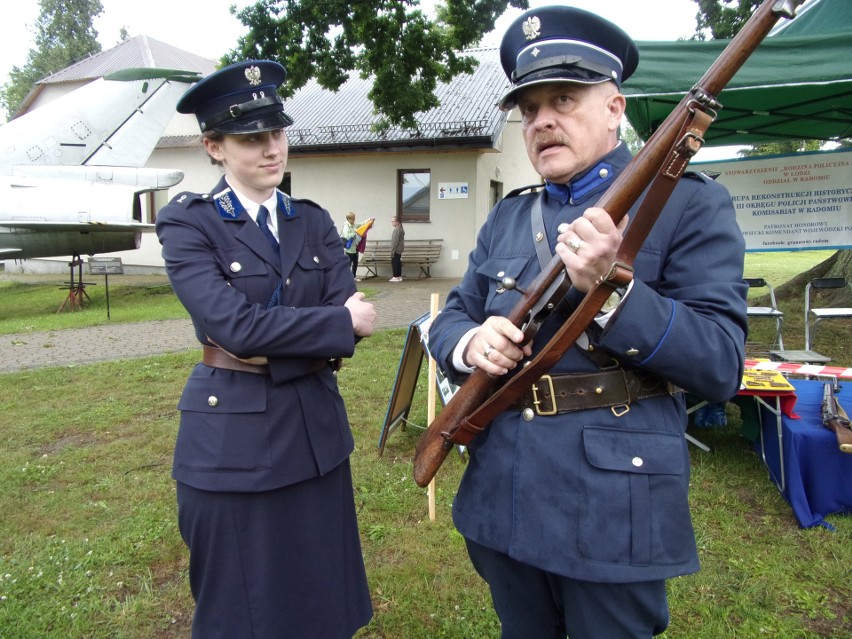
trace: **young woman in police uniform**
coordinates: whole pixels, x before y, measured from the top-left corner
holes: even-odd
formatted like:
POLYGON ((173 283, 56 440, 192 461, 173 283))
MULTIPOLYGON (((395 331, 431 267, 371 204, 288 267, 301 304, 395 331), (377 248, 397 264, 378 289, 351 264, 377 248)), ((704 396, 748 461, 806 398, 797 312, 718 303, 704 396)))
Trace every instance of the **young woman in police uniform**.
POLYGON ((376 312, 356 289, 330 213, 311 201, 293 199, 277 189, 284 175, 289 150, 284 130, 291 122, 276 91, 287 75, 282 65, 269 61, 250 61, 231 65, 203 79, 185 94, 176 109, 197 116, 205 149, 225 175, 207 194, 181 193, 157 214, 157 231, 171 285, 191 316, 204 358, 191 372, 179 404, 181 418, 174 459, 180 531, 190 551, 190 584, 196 604, 192 636, 197 639, 348 638, 371 619, 372 611, 361 551, 349 463, 353 440, 335 376, 335 360, 352 356, 357 339, 371 335, 376 312))

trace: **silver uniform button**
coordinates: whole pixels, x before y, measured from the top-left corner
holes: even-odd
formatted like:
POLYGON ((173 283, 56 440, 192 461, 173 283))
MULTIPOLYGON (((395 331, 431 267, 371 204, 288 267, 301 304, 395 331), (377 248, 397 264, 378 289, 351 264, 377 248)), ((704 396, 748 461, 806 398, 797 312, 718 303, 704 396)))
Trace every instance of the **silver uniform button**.
POLYGON ((316 264, 319 264, 320 261, 318 257, 319 256, 315 256, 314 255, 313 260, 316 264))
POLYGON ((529 408, 525 408, 522 412, 522 416, 525 421, 529 422, 533 420, 534 418, 534 413, 533 409, 529 408))
POLYGON ((240 271, 242 267, 240 263, 238 262, 232 262, 229 267, 231 271, 231 272, 236 273, 240 271))
POLYGON ((609 174, 608 170, 606 168, 602 168, 599 172, 599 177, 603 179, 607 178, 609 174))
POLYGON ((631 348, 626 351, 626 355, 631 356, 633 356, 638 355, 639 351, 635 348, 631 348))
POLYGON ((632 463, 634 467, 641 468, 644 464, 644 460, 640 457, 637 456, 632 459, 632 463))
POLYGON ((499 278, 503 278, 505 275, 505 271, 500 271, 497 273, 497 277, 499 278))
POLYGON ((289 277, 286 279, 285 286, 290 286, 291 284, 291 280, 289 277))
POLYGON ((218 401, 219 401, 217 397, 213 395, 211 395, 210 397, 209 395, 207 402, 209 406, 214 407, 218 406, 218 401))

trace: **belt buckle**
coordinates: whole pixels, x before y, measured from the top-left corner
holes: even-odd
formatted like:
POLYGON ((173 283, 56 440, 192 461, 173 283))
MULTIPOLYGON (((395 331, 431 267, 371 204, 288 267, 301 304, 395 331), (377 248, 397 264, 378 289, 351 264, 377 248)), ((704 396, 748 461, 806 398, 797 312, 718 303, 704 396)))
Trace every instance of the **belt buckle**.
POLYGON ((548 374, 541 376, 541 378, 531 385, 531 387, 533 398, 534 409, 537 415, 542 416, 551 416, 557 414, 556 397, 555 389, 553 383, 552 377, 548 374), (542 381, 546 381, 548 385, 551 395, 552 409, 548 411, 541 410, 540 406, 541 402, 538 396, 537 385, 542 381))

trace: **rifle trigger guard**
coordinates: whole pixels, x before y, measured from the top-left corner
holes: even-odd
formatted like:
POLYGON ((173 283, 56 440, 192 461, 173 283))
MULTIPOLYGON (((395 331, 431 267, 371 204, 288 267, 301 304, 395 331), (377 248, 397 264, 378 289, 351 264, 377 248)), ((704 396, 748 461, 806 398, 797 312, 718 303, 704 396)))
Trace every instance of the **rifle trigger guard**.
POLYGON ((536 334, 541 326, 570 290, 571 282, 563 269, 544 293, 530 310, 525 320, 519 328, 524 332, 525 343, 530 341, 536 334))

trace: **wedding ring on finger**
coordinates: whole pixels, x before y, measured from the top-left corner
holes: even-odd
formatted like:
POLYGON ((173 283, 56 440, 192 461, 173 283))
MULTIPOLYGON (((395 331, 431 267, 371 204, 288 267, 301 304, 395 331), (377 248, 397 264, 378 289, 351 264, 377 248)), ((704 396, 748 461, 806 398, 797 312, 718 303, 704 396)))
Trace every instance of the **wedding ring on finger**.
POLYGON ((567 242, 566 241, 567 248, 574 253, 577 254, 580 247, 580 241, 573 238, 567 242))
POLYGON ((482 354, 485 359, 489 361, 490 357, 491 352, 495 349, 490 344, 486 344, 486 346, 482 354))

